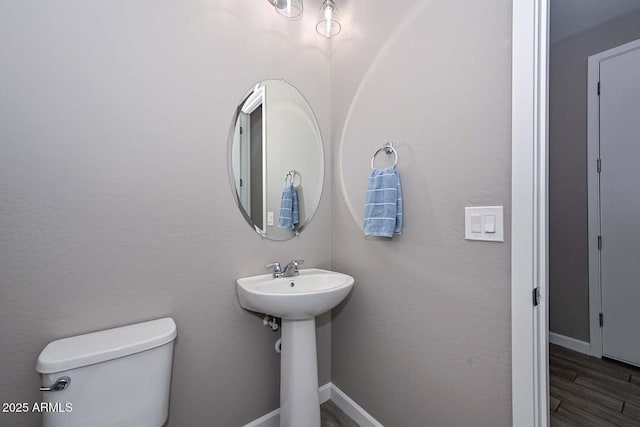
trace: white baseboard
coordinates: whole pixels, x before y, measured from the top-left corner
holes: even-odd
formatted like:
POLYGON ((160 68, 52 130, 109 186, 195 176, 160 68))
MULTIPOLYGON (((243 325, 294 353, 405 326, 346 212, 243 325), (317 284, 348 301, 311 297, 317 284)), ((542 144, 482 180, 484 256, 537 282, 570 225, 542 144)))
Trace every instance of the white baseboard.
POLYGON ((590 343, 555 333, 548 332, 549 342, 584 354, 591 355, 590 343))
POLYGON ((280 427, 280 410, 279 408, 247 424, 242 427, 280 427))
POLYGON ((320 402, 321 404, 326 402, 331 399, 331 395, 333 383, 329 382, 319 388, 319 394, 320 402))
MULTIPOLYGON (((319 395, 321 404, 331 399, 335 404, 358 424, 362 427, 383 427, 383 425, 377 421, 353 400, 332 383, 327 383, 319 388, 319 395)), ((244 427, 280 427, 280 410, 279 408, 245 425, 244 427)))
POLYGON ((362 427, 382 427, 384 426, 368 413, 354 401, 336 386, 331 383, 331 400, 343 411, 358 424, 362 427))

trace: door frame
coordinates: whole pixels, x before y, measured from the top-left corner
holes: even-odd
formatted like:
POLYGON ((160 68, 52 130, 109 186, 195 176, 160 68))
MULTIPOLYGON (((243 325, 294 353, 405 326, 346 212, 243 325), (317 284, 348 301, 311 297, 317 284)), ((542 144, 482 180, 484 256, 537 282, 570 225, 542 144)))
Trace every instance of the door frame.
MULTIPOLYGON (((266 92, 266 87, 259 82, 250 91, 241 108, 241 112, 249 116, 259 107, 262 107, 262 166, 261 170, 262 178, 262 228, 258 227, 252 220, 251 222, 256 230, 263 238, 266 234, 268 225, 267 218, 267 173, 266 169, 267 155, 266 151, 267 147, 267 140, 266 117, 267 113, 266 92)), ((251 134, 250 127, 247 125, 249 138, 251 134)), ((249 210, 249 218, 251 216, 249 210)), ((250 117, 248 119, 250 123, 250 117)))
POLYGON ((548 241, 548 62, 549 0, 513 0, 512 49, 512 221, 511 275, 512 375, 512 413, 514 426, 545 427, 549 425, 548 392, 548 269, 547 261, 548 241), (534 307, 532 294, 538 288, 540 302, 534 307))
POLYGON ((588 57, 588 81, 587 100, 588 114, 587 124, 588 186, 588 224, 589 246, 589 314, 590 336, 590 354, 601 358, 603 354, 602 329, 599 322, 599 315, 602 309, 601 301, 602 295, 601 268, 601 253, 598 247, 598 237, 601 233, 600 212, 600 195, 598 165, 598 160, 600 156, 600 115, 598 85, 600 78, 600 63, 612 58, 640 48, 640 39, 607 50, 588 57))

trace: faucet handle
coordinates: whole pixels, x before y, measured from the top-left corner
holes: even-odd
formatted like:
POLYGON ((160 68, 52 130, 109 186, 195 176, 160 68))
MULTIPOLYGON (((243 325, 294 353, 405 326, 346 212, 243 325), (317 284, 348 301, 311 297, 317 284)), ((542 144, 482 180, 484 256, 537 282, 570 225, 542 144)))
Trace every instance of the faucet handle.
POLYGON ((291 263, 293 263, 296 267, 304 263, 304 260, 292 260, 291 263))
POLYGON ((272 268, 274 269, 274 273, 280 273, 281 271, 281 266, 279 262, 274 262, 266 265, 265 268, 272 268))

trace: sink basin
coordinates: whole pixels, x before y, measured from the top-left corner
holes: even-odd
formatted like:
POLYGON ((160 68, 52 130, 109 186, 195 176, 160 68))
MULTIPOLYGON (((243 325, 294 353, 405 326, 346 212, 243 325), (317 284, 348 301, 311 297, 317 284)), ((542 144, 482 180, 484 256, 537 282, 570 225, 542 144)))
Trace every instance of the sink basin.
POLYGON ((242 278, 237 280, 237 289, 240 305, 246 309, 290 320, 297 320, 313 318, 331 309, 337 305, 348 295, 354 284, 354 278, 345 274, 319 269, 301 269, 298 276, 275 278, 270 274, 242 278))

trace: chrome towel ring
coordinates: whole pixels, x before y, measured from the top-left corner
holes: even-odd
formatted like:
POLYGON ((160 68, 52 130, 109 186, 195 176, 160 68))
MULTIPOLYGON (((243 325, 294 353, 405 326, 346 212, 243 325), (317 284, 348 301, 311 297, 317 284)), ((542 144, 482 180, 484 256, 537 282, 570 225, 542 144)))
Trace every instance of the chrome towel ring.
POLYGON ((293 169, 289 171, 288 171, 286 175, 285 174, 284 182, 285 186, 292 185, 294 185, 295 178, 296 174, 299 178, 300 184, 301 182, 301 175, 297 170, 293 169))
POLYGON ((374 164, 375 158, 377 154, 384 150, 384 151, 387 155, 392 154, 394 154, 395 158, 395 159, 394 163, 392 167, 395 167, 398 163, 398 154, 396 150, 393 146, 393 142, 391 142, 384 144, 383 147, 379 148, 375 151, 371 160, 371 169, 374 169, 374 164))

